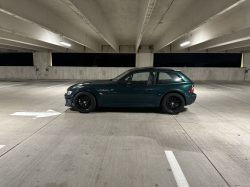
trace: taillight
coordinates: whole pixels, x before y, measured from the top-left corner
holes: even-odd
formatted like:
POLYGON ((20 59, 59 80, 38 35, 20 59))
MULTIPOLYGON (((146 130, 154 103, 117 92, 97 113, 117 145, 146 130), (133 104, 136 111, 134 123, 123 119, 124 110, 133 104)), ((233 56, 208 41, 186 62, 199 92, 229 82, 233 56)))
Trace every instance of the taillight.
POLYGON ((194 87, 193 85, 190 91, 190 93, 194 93, 194 87))

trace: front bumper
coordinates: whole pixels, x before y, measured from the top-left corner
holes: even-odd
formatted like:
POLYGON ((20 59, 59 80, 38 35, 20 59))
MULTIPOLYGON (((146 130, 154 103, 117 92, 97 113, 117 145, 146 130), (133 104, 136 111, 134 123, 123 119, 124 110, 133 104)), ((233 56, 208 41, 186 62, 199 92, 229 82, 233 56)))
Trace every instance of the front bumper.
POLYGON ((65 105, 65 106, 72 107, 73 106, 72 103, 72 97, 71 99, 70 95, 68 95, 65 93, 64 97, 66 102, 65 105))

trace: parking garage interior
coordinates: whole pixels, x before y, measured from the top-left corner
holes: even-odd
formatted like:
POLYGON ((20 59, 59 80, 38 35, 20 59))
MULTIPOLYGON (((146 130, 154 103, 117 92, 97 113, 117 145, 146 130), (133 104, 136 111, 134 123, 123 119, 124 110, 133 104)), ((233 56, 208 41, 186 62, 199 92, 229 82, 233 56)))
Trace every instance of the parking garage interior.
POLYGON ((184 0, 52 0, 48 1, 38 0, 0 0, 0 187, 154 187, 250 187, 250 52, 250 0, 184 0), (194 88, 197 98, 193 104, 187 106, 178 114, 167 114, 159 107, 98 107, 91 113, 81 113, 74 108, 65 106, 64 95, 69 87, 77 83, 85 81, 111 79, 128 70, 146 67, 168 68, 180 71, 194 82, 194 88))

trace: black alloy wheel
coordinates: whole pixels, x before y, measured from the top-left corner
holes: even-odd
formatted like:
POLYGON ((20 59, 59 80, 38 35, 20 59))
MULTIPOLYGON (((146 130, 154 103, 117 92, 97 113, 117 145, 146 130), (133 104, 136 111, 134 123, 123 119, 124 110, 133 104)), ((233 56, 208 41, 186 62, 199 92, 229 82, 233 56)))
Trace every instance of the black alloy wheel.
POLYGON ((87 92, 81 92, 77 94, 76 93, 76 97, 75 95, 73 102, 74 104, 74 108, 80 112, 85 113, 86 113, 90 112, 94 110, 96 106, 96 100, 95 98, 91 93, 87 92))
POLYGON ((176 93, 171 93, 169 94, 168 94, 163 98, 162 103, 162 107, 163 111, 168 113, 171 114, 177 114, 183 110, 184 109, 185 101, 184 99, 180 94, 176 93))
POLYGON ((82 97, 78 98, 78 99, 77 103, 80 108, 84 110, 88 110, 86 109, 90 108, 91 104, 91 100, 88 96, 84 95, 82 97))
POLYGON ((174 111, 174 112, 179 110, 181 102, 178 97, 172 96, 168 98, 167 99, 165 105, 166 105, 168 109, 174 111))

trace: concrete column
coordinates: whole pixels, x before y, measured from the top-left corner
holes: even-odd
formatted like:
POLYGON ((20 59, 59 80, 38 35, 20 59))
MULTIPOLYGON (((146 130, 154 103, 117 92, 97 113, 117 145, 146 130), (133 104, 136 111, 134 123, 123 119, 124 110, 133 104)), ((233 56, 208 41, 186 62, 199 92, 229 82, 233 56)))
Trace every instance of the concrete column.
POLYGON ((248 52, 249 53, 245 52, 247 53, 243 53, 243 67, 245 67, 247 71, 246 70, 245 77, 245 81, 250 81, 250 53, 248 52))
POLYGON ((151 50, 149 46, 141 46, 141 48, 139 48, 137 53, 136 54, 136 67, 147 67, 151 66, 152 68, 153 64, 153 59, 154 55, 153 50, 152 48, 151 50))
POLYGON ((33 59, 34 65, 37 69, 37 79, 49 79, 49 67, 52 66, 52 54, 48 52, 36 52, 34 53, 33 54, 33 59))

